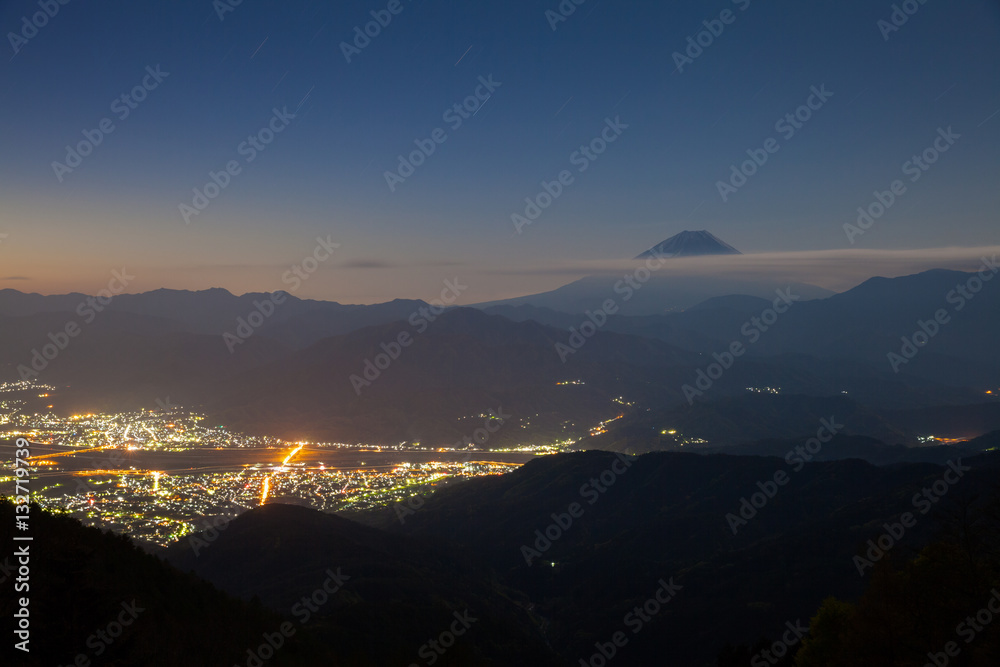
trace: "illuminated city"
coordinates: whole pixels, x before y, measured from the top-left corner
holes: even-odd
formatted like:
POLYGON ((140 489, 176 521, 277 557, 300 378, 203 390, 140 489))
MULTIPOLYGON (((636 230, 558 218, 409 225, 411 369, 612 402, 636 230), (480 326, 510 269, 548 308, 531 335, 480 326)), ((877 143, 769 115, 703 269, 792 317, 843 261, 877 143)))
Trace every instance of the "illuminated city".
MULTIPOLYGON (((173 406, 131 412, 61 416, 27 407, 31 401, 43 409, 55 387, 26 381, 0 384, 0 425, 3 439, 26 438, 31 444, 32 495, 39 505, 51 511, 70 513, 88 524, 124 533, 147 543, 166 545, 268 501, 300 504, 326 511, 350 511, 385 507, 451 482, 512 471, 535 455, 557 452, 574 440, 539 447, 521 446, 489 451, 468 449, 460 442, 451 447, 424 448, 338 443, 286 442, 274 437, 247 435, 219 426, 204 426, 205 416, 173 406)), ((14 477, 0 477, 0 490, 10 494, 14 477)))

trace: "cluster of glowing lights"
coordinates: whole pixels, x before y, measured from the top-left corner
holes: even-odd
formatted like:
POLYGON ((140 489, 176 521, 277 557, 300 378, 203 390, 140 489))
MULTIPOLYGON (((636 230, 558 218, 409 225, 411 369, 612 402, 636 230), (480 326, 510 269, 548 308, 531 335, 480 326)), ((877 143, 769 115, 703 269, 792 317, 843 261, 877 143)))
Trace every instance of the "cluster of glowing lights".
POLYGON ((617 420, 624 418, 624 414, 620 414, 615 417, 599 423, 598 426, 590 430, 590 435, 593 436, 599 435, 607 432, 607 425, 617 420))

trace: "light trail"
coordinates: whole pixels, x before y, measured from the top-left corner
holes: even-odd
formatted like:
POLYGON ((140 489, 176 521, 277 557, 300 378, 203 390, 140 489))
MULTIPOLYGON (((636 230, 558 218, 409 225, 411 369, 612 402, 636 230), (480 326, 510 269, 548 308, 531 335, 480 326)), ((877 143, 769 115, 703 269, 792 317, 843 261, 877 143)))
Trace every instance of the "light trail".
POLYGON ((269 494, 270 478, 269 476, 264 479, 261 498, 260 505, 264 504, 269 494))
POLYGON ((103 446, 83 449, 74 450, 58 453, 42 454, 30 457, 27 460, 43 459, 64 456, 74 456, 78 454, 103 450, 109 448, 114 448, 118 446, 111 444, 103 446))
POLYGON ((288 463, 305 445, 298 445, 283 461, 281 465, 286 467, 288 463))
POLYGON ((120 476, 127 477, 152 476, 164 473, 157 471, 150 470, 120 469, 88 469, 77 471, 57 471, 45 474, 57 476, 64 476, 68 475, 77 476, 85 476, 91 475, 104 476, 120 476))

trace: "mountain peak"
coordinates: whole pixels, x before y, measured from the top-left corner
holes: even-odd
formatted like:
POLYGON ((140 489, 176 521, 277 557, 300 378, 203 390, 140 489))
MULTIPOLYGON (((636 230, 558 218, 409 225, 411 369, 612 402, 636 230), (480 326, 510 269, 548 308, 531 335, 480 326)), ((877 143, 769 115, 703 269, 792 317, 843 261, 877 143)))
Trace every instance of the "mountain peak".
POLYGON ((734 248, 706 230, 694 231, 685 230, 667 239, 638 255, 633 259, 644 259, 656 257, 674 257, 716 255, 743 254, 734 248))

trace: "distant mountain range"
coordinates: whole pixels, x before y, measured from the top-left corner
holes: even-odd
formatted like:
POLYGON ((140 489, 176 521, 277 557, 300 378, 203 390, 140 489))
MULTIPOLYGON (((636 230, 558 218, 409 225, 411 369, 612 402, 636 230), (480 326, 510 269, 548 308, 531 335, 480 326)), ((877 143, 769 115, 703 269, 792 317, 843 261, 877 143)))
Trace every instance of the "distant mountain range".
MULTIPOLYGON (((198 291, 160 289, 139 294, 122 294, 114 297, 105 310, 110 313, 121 313, 155 319, 165 328, 195 334, 219 334, 235 331, 238 318, 246 318, 257 309, 256 304, 270 299, 270 293, 248 293, 237 297, 221 287, 198 291)), ((428 306, 424 301, 398 299, 388 303, 369 305, 345 305, 334 302, 301 299, 287 294, 281 303, 256 331, 280 339, 286 344, 300 349, 324 337, 349 332, 359 328, 405 319, 421 306, 428 306)), ((47 313, 75 313, 80 304, 86 301, 87 295, 77 293, 47 296, 4 288, 0 293, 0 316, 23 317, 47 313)))
MULTIPOLYGON (((767 316, 776 299, 736 293, 709 298, 680 312, 643 316, 615 315, 598 325, 585 316, 532 305, 456 308, 434 316, 420 300, 357 306, 290 298, 247 328, 245 323, 269 295, 164 290, 117 297, 89 322, 76 311, 85 295, 45 296, 0 290, 0 380, 18 379, 22 372, 59 387, 53 401, 58 411, 150 407, 158 399, 203 409, 219 422, 287 437, 443 444, 457 441, 469 430, 467 418, 501 406, 514 420, 496 435, 495 445, 584 438, 595 425, 622 414, 614 426, 630 425, 633 413, 678 415, 759 391, 818 397, 843 397, 880 416, 848 425, 848 432, 912 445, 918 434, 974 436, 997 427, 984 413, 970 421, 958 420, 958 406, 996 405, 1000 396, 1000 349, 994 343, 1000 324, 1000 291, 987 286, 959 307, 947 300, 975 274, 938 270, 897 278, 874 278, 848 291, 825 298, 791 300, 784 314, 767 316), (692 400, 687 390, 737 341, 745 351, 692 400), (924 342, 919 331, 944 307, 949 318, 924 342), (59 338, 69 322, 81 329, 73 339, 59 338), (905 352, 904 361, 893 364, 889 355, 905 352), (222 337, 239 330, 238 345, 222 337), (401 335, 409 342, 395 350, 401 335)), ((762 412, 731 408, 725 419, 702 419, 700 435, 718 446, 795 434, 762 412)))
POLYGON ((710 275, 659 275, 653 272, 641 283, 634 279, 634 269, 614 275, 596 275, 584 277, 551 291, 525 296, 474 304, 478 308, 488 309, 498 307, 526 307, 543 308, 569 314, 579 314, 600 309, 608 299, 614 299, 620 314, 639 317, 675 313, 696 307, 707 300, 736 294, 747 295, 762 299, 773 298, 777 289, 791 289, 793 293, 807 300, 826 298, 834 294, 830 290, 810 284, 761 278, 740 278, 710 275), (624 277, 633 277, 632 286, 624 277))
MULTIPOLYGON (((473 433, 489 410, 508 415, 486 447, 573 441, 580 451, 536 458, 511 474, 447 485, 402 523, 392 509, 337 518, 300 507, 269 505, 242 514, 195 553, 185 540, 156 555, 144 555, 128 542, 47 513, 36 519, 40 550, 33 562, 43 602, 31 627, 54 641, 16 664, 65 664, 94 630, 93 618, 109 618, 126 599, 150 611, 106 656, 114 664, 172 665, 197 654, 207 664, 248 664, 245 653, 336 571, 351 577, 333 603, 303 623, 273 664, 409 664, 436 633, 466 611, 477 621, 439 665, 570 665, 588 656, 663 586, 680 587, 618 651, 613 664, 742 665, 780 637, 790 619, 848 619, 813 625, 813 656, 850 635, 855 646, 884 648, 867 633, 897 623, 907 631, 905 664, 923 664, 924 655, 945 645, 960 610, 973 610, 994 586, 1000 532, 995 491, 1000 443, 1000 290, 990 285, 971 293, 975 274, 938 270, 896 278, 873 278, 843 293, 807 299, 744 290, 715 294, 674 312, 600 317, 532 304, 434 310, 417 300, 358 307, 292 298, 273 308, 260 306, 270 295, 165 290, 117 297, 101 313, 81 314, 84 295, 45 296, 0 291, 0 381, 34 377, 56 388, 26 397, 28 411, 120 410, 169 402, 208 412, 209 422, 292 439, 449 445, 473 433), (960 459, 961 480, 895 543, 890 557, 859 578, 855 559, 877 539, 960 459), (732 519, 779 471, 791 478, 734 531, 732 519), (994 555, 989 568, 972 563, 979 540, 994 555), (987 584, 955 574, 965 567, 994 574, 987 584), (829 423, 836 433, 817 449, 808 440, 829 423), (933 621, 908 622, 910 610, 925 614, 946 605, 933 621), (863 593, 856 618, 830 596, 854 601, 863 593), (810 462, 794 466, 787 454, 812 450, 810 462)), ((13 530, 13 506, 0 501, 0 539, 13 530)), ((996 627, 977 637, 977 651, 998 651, 996 627)), ((895 652, 859 664, 892 664, 895 652)), ((0 601, 0 612, 12 613, 13 599, 0 601)), ((855 664, 838 658, 809 664, 855 664)))

